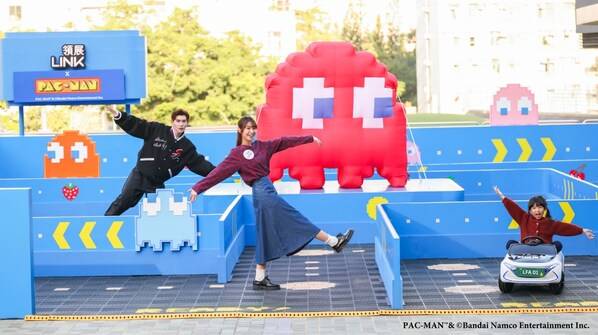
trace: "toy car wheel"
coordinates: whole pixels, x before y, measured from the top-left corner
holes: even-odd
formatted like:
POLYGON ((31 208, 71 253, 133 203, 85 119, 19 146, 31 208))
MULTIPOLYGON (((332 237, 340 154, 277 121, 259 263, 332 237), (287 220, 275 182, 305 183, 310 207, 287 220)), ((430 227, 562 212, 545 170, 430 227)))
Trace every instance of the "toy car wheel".
POLYGON ((512 291, 514 284, 512 283, 503 282, 499 277, 498 283, 499 289, 502 293, 508 293, 512 291))
POLYGON ((564 284, 565 276, 563 271, 561 278, 561 281, 558 283, 553 284, 549 284, 549 289, 552 293, 557 295, 561 293, 564 287, 564 284))

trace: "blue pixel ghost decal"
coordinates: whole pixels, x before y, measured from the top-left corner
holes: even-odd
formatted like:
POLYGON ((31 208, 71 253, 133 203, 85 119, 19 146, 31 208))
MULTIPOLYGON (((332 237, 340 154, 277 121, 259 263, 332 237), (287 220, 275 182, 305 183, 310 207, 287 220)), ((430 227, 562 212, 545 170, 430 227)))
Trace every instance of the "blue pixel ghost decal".
POLYGON ((182 201, 175 201, 175 195, 173 189, 158 189, 156 195, 154 202, 146 197, 140 205, 140 214, 135 220, 135 228, 136 250, 139 251, 147 244, 152 247, 153 251, 162 251, 162 243, 169 242, 171 251, 179 251, 182 246, 186 243, 194 250, 198 250, 196 216, 191 213, 191 206, 186 197, 182 197, 182 201))

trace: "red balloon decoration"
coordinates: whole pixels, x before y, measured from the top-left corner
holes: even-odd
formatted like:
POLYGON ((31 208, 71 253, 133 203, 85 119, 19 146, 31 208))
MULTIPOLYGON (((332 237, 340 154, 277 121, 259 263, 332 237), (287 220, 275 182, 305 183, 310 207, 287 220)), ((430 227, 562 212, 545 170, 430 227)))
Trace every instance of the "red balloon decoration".
POLYGON ((322 140, 322 146, 304 145, 284 151, 273 156, 270 176, 272 180, 280 179, 285 168, 289 168, 289 175, 299 181, 303 189, 320 189, 324 183, 324 168, 338 168, 338 183, 344 188, 360 188, 364 179, 373 176, 374 169, 394 187, 403 187, 407 181, 406 126, 404 111, 401 104, 396 101, 397 79, 370 52, 359 52, 348 42, 317 42, 311 44, 305 52, 293 53, 266 80, 266 103, 258 108, 258 139, 265 139, 296 135, 314 135, 322 140))

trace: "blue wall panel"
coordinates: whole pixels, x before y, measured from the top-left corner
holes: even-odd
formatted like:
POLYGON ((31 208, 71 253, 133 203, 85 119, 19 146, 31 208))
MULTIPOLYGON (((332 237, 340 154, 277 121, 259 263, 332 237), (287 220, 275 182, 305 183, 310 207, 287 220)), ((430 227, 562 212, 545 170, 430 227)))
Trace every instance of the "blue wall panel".
POLYGON ((0 318, 22 318, 26 315, 33 314, 35 309, 34 296, 33 264, 31 236, 31 216, 30 212, 31 198, 29 189, 0 189, 0 211, 2 215, 0 222, 0 266, 0 277, 2 281, 0 287, 0 318))
MULTIPOLYGON (((551 167, 567 172, 583 163, 587 164, 586 170, 587 180, 598 181, 598 160, 595 153, 598 149, 598 124, 578 124, 576 125, 558 125, 495 127, 481 126, 475 127, 413 128, 413 135, 420 150, 423 163, 427 171, 444 170, 500 169, 507 168, 513 169, 551 167), (523 154, 522 139, 528 144, 531 151, 527 154, 523 154), (504 146, 504 157, 499 150, 498 139, 504 146), (554 154, 546 147, 554 146, 554 154)), ((18 137, 0 137, 0 156, 14 158, 6 161, 0 169, 0 178, 37 178, 43 176, 43 156, 46 151, 46 145, 53 136, 32 136, 18 137)), ((125 177, 134 165, 135 158, 142 142, 125 134, 116 134, 106 135, 96 134, 90 136, 96 143, 97 150, 102 160, 100 171, 103 177, 125 177)), ((235 144, 235 131, 222 132, 191 132, 187 135, 193 141, 200 152, 208 156, 212 162, 219 163, 235 144)), ((412 177, 417 176, 416 167, 410 167, 412 177)), ((334 170, 326 170, 334 177, 334 170)), ((192 175, 187 170, 183 175, 192 175)))

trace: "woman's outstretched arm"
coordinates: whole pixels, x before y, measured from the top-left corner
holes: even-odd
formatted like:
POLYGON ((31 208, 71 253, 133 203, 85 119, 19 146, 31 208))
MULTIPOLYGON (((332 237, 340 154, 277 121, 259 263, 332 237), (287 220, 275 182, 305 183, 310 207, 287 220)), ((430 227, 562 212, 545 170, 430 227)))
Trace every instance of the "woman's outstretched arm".
POLYGON ((195 184, 190 191, 190 195, 189 197, 190 201, 194 201, 197 197, 198 194, 200 194, 229 177, 239 170, 241 166, 241 161, 239 158, 239 154, 234 148, 229 155, 219 164, 203 179, 195 184))
POLYGON ((271 146, 272 152, 275 153, 293 147, 314 142, 321 145, 321 141, 317 137, 310 135, 306 136, 286 136, 271 140, 266 142, 271 146))

